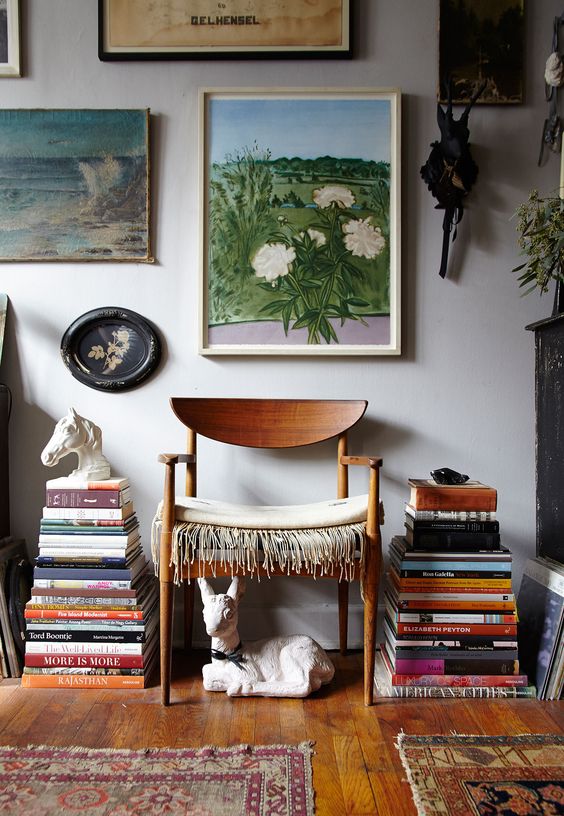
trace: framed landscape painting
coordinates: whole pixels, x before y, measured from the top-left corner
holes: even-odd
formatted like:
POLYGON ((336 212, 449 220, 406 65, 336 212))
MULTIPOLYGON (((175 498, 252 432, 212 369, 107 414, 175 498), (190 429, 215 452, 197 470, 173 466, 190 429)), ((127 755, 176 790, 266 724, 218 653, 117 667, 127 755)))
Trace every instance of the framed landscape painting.
POLYGON ((182 0, 99 0, 99 56, 101 60, 128 60, 268 58, 350 57, 350 0, 223 0, 182 0))
POLYGON ((19 7, 19 0, 0 0, 0 77, 18 77, 21 75, 20 63, 20 30, 19 7))
POLYGON ((452 101, 456 104, 466 104, 483 84, 484 88, 476 104, 514 104, 523 102, 524 0, 440 0, 439 13, 439 78, 438 99, 443 103, 447 101, 449 78, 452 85, 452 101))
POLYGON ((0 109, 0 261, 151 261, 149 238, 149 111, 145 109, 133 110, 72 109, 68 110, 0 109))
POLYGON ((399 210, 400 94, 399 90, 301 89, 211 89, 200 92, 202 229, 201 354, 264 354, 367 355, 400 353, 400 291, 399 210))

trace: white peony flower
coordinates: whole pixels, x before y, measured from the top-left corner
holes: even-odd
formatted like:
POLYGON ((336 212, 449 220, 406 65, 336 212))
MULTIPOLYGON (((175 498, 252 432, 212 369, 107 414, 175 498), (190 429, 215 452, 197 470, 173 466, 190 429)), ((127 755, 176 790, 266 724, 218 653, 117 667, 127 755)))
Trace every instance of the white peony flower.
POLYGON ((274 286, 277 278, 286 276, 289 272, 289 267, 296 257, 295 249, 280 243, 269 244, 267 243, 258 250, 251 262, 253 268, 257 277, 262 277, 274 286))
POLYGON ((344 241, 346 248, 355 256, 372 259, 381 253, 385 246, 385 240, 379 227, 375 227, 370 224, 370 217, 365 219, 353 220, 346 223, 343 227, 343 231, 346 235, 344 241))
MULTIPOLYGON (((307 233, 312 241, 317 247, 321 247, 327 243, 327 239, 325 235, 321 232, 312 228, 307 229, 307 233)), ((303 237, 304 233, 300 233, 300 237, 303 237)))
POLYGON ((335 203, 341 208, 347 208, 352 206, 355 202, 355 198, 352 192, 346 187, 329 185, 313 191, 313 200, 320 208, 324 209, 335 203))

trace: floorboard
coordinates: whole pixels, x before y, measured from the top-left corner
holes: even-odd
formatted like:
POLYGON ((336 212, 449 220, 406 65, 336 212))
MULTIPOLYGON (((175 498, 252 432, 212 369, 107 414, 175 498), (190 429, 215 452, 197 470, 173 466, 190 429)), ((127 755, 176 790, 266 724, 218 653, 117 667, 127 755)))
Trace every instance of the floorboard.
POLYGON ((160 706, 160 689, 155 683, 143 691, 21 689, 17 680, 0 680, 0 744, 20 746, 29 744, 80 745, 90 747, 195 747, 209 744, 218 745, 296 743, 309 740, 314 741, 313 769, 317 816, 414 816, 415 810, 396 746, 397 735, 402 731, 411 734, 473 734, 512 735, 524 733, 564 733, 564 708, 560 702, 541 702, 534 700, 379 700, 369 709, 363 705, 362 658, 357 652, 344 657, 331 652, 336 668, 335 681, 307 699, 228 698, 225 694, 204 692, 201 681, 201 668, 208 656, 197 651, 187 657, 181 653, 176 655, 170 708, 160 706))

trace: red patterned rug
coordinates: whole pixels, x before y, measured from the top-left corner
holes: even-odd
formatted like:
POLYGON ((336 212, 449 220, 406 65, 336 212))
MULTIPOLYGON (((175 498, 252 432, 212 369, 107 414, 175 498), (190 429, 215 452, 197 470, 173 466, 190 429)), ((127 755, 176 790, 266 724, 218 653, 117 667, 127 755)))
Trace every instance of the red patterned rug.
POLYGON ((413 736, 401 733, 398 738, 398 746, 403 764, 406 770, 419 816, 498 816, 564 816, 564 737, 551 735, 489 736, 413 736))
POLYGON ((61 814, 87 814, 93 816, 314 816, 311 772, 311 743, 303 743, 297 746, 241 746, 226 748, 119 750, 34 746, 23 748, 0 746, 0 813, 11 816, 27 813, 37 816, 53 816, 61 814))

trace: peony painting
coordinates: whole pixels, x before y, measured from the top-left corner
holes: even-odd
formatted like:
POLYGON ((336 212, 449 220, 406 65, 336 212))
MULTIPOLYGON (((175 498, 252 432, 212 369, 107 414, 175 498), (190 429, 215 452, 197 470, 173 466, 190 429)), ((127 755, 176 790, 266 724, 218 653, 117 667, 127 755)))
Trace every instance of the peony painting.
POLYGON ((149 242, 149 163, 148 159, 149 111, 145 109, 133 110, 93 110, 0 109, 0 261, 151 261, 149 242))
POLYGON ((400 92, 396 90, 302 90, 266 91, 230 90, 201 92, 201 109, 203 157, 202 192, 204 220, 201 354, 400 354, 399 163, 400 92))

